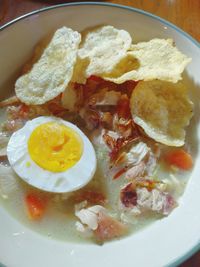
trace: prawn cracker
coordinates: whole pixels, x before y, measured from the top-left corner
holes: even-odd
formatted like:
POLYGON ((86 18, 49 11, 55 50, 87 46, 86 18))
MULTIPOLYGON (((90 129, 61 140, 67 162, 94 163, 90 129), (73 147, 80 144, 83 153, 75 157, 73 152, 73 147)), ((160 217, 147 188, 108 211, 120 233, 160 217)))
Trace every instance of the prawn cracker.
POLYGON ((190 100, 188 96, 188 92, 186 87, 180 82, 175 84, 170 82, 166 82, 158 80, 151 81, 140 81, 133 91, 130 102, 130 106, 134 122, 143 128, 143 129, 147 135, 156 141, 164 144, 170 146, 176 146, 176 147, 184 145, 185 135, 185 128, 188 124, 193 114, 193 104, 190 100))
POLYGON ((86 78, 92 75, 96 75, 99 76, 103 73, 111 72, 115 66, 121 59, 125 57, 127 50, 131 48, 132 39, 130 35, 127 31, 117 29, 112 26, 102 26, 104 27, 99 27, 87 33, 81 46, 78 53, 80 58, 84 59, 85 58, 89 58, 90 62, 85 71, 85 76, 86 78))
POLYGON ((44 51, 41 57, 38 62, 34 64, 31 70, 26 74, 20 77, 16 82, 15 87, 15 91, 18 98, 23 102, 30 105, 31 104, 36 105, 45 103, 50 100, 54 98, 64 91, 72 77, 73 73, 73 69, 76 62, 78 47, 81 40, 81 35, 77 32, 71 29, 66 27, 62 27, 56 31, 51 41, 47 47, 44 51))
POLYGON ((147 42, 141 42, 137 44, 131 46, 131 51, 128 51, 126 57, 122 59, 122 62, 118 64, 112 72, 104 74, 104 79, 120 84, 128 80, 136 80, 134 81, 143 80, 145 81, 157 79, 171 82, 175 83, 182 79, 181 75, 184 69, 191 59, 179 51, 173 44, 173 39, 156 39, 151 40, 147 42))

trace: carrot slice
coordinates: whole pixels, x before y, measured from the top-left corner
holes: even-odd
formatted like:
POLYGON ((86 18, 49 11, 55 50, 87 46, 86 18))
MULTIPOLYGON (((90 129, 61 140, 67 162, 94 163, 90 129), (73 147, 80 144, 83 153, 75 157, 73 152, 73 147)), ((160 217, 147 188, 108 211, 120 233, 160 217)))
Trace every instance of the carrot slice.
POLYGON ((113 177, 114 180, 117 179, 128 170, 127 169, 125 166, 124 168, 120 169, 113 177))
POLYGON ((186 152, 186 151, 182 149, 178 149, 178 150, 171 151, 166 154, 165 156, 165 160, 168 164, 173 165, 179 168, 180 169, 184 170, 188 170, 192 168, 193 164, 193 160, 190 154, 186 152))
POLYGON ((37 220, 43 217, 44 214, 47 206, 47 198, 43 196, 39 196, 39 195, 34 193, 30 193, 25 197, 25 201, 27 208, 30 219, 35 220, 37 220))

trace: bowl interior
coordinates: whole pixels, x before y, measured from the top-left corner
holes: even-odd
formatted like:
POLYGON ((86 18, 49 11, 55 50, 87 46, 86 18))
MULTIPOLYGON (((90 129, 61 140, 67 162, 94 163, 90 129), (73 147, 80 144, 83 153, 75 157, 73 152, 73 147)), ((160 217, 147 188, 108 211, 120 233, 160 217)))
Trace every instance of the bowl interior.
POLYGON ((20 69, 32 53, 37 42, 58 28, 65 25, 75 30, 81 31, 88 27, 105 24, 126 30, 131 33, 134 42, 149 40, 156 37, 161 38, 173 38, 178 48, 192 59, 192 63, 187 67, 186 82, 194 93, 195 113, 192 124, 192 128, 195 140, 193 148, 196 155, 195 166, 185 192, 180 201, 180 206, 168 217, 156 222, 140 232, 121 240, 108 243, 102 246, 67 243, 44 237, 32 231, 13 219, 6 211, 0 208, 0 262, 8 266, 47 266, 51 267, 55 266, 64 267, 67 263, 70 267, 77 266, 122 266, 126 261, 126 266, 165 266, 181 258, 183 259, 189 251, 200 243, 200 215, 199 211, 200 195, 200 189, 199 174, 200 170, 199 143, 200 130, 198 125, 199 115, 200 77, 199 73, 200 65, 200 49, 195 42, 182 32, 168 23, 142 12, 110 5, 82 4, 73 4, 50 9, 42 12, 34 13, 4 28, 0 33, 0 57, 1 61, 0 68, 0 90, 2 98, 9 94, 13 91, 15 80, 20 73, 20 69))

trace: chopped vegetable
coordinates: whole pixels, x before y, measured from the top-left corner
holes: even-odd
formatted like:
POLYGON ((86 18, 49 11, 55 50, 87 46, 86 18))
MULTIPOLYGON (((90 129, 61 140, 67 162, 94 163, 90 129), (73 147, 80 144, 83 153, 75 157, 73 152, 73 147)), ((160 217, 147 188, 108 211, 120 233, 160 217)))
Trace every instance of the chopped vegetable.
POLYGON ((192 168, 193 164, 193 160, 190 154, 185 151, 186 150, 180 149, 179 149, 172 151, 168 152, 165 156, 165 160, 168 164, 173 165, 179 168, 179 169, 186 170, 190 170, 192 168))
POLYGON ((128 170, 127 169, 125 166, 124 168, 120 169, 113 177, 114 180, 117 179, 128 170))
POLYGON ((44 214, 47 206, 47 198, 43 196, 39 196, 39 195, 34 193, 30 193, 26 196, 25 200, 28 212, 29 217, 33 220, 37 220, 43 217, 44 214))

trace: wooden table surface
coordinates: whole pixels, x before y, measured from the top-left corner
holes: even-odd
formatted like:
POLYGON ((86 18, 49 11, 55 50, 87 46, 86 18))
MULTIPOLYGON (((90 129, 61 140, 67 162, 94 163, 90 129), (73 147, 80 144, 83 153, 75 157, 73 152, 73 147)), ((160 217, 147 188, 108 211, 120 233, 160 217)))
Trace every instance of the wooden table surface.
MULTIPOLYGON (((175 24, 191 35, 193 37, 200 42, 200 0, 107 0, 106 2, 121 4, 138 8, 152 13, 166 19, 171 22, 175 24)), ((0 0, 0 26, 5 23, 19 16, 37 9, 40 8, 56 4, 71 2, 76 2, 74 1, 60 1, 34 0, 0 0)), ((181 267, 200 267, 200 251, 192 257, 181 265, 181 267)))

